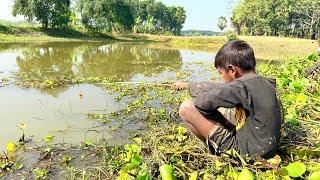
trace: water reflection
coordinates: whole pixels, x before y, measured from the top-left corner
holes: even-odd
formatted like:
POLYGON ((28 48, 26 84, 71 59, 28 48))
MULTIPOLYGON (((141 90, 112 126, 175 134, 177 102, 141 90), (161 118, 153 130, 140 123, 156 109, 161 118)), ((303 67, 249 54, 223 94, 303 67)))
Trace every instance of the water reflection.
POLYGON ((151 48, 141 45, 134 45, 122 43, 104 44, 97 43, 75 44, 56 43, 50 44, 51 43, 27 49, 22 51, 20 55, 16 59, 17 65, 19 68, 19 73, 27 73, 31 71, 36 71, 42 74, 71 76, 84 77, 96 77, 107 78, 114 77, 114 80, 119 81, 128 81, 136 74, 141 73, 147 76, 159 73, 165 68, 169 68, 178 69, 182 64, 182 60, 180 52, 177 50, 151 48))
POLYGON ((148 48, 141 46, 135 46, 120 44, 108 44, 110 45, 96 46, 92 47, 88 46, 76 59, 80 63, 77 67, 81 75, 85 77, 95 76, 104 77, 111 77, 118 76, 118 81, 127 81, 131 79, 135 74, 141 73, 148 76, 153 74, 160 73, 163 69, 158 67, 169 67, 175 69, 179 68, 182 65, 180 52, 176 50, 164 49, 156 49, 148 48))
POLYGON ((59 75, 60 74, 66 74, 73 75, 72 69, 72 65, 73 59, 75 52, 75 46, 66 46, 63 44, 58 44, 52 47, 50 44, 46 44, 39 47, 35 47, 26 49, 21 52, 19 56, 17 56, 16 61, 19 71, 17 72, 27 73, 33 70, 40 72, 42 74, 47 74, 49 73, 53 75, 55 74, 59 75))
MULTIPOLYGON (((73 43, 15 44, 0 44, 0 72, 3 71, 1 75, 8 76, 13 70, 19 74, 25 74, 31 72, 38 72, 39 76, 52 77, 70 77, 74 78, 81 77, 85 78, 90 77, 111 78, 115 81, 138 81, 142 80, 151 81, 160 81, 171 76, 176 77, 176 71, 188 69, 188 63, 186 63, 189 59, 209 61, 212 61, 213 55, 207 53, 166 49, 158 44, 108 43, 73 43)), ((7 86, 0 88, 0 108, 3 111, 0 118, 0 123, 4 125, 0 132, 0 150, 10 140, 15 140, 19 138, 19 132, 16 125, 21 122, 27 123, 27 135, 35 135, 34 139, 40 139, 49 133, 53 133, 59 142, 63 141, 73 143, 77 143, 83 140, 85 131, 89 128, 98 124, 87 119, 85 115, 87 113, 103 110, 104 113, 112 112, 122 108, 124 105, 114 100, 115 95, 107 93, 102 89, 93 85, 83 84, 72 86, 64 86, 54 89, 48 89, 44 92, 36 89, 22 89, 13 85, 7 86), (81 91, 84 95, 83 101, 78 97, 81 91)), ((139 128, 142 125, 130 122, 125 122, 120 132, 115 136, 112 128, 104 127, 97 128, 105 138, 109 139, 113 142, 120 142, 120 139, 125 139, 127 133, 135 128, 139 128)), ((190 77, 199 77, 201 69, 198 66, 190 77)), ((94 132, 92 136, 97 136, 94 132)))

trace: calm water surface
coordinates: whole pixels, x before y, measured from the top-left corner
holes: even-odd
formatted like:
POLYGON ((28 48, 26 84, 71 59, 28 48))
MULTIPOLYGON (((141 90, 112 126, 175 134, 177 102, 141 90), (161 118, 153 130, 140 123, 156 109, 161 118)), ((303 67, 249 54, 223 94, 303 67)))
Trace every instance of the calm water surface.
POLYGON ((115 81, 128 82, 133 81, 160 82, 167 78, 175 79, 177 70, 192 69, 192 73, 187 79, 191 81, 208 80, 212 74, 208 73, 200 77, 201 68, 197 66, 190 66, 190 62, 197 61, 202 61, 209 64, 213 61, 214 55, 210 53, 186 50, 169 49, 159 44, 117 43, 47 43, 43 44, 0 44, 0 79, 7 79, 11 85, 0 86, 0 149, 3 149, 8 141, 15 141, 21 136, 17 124, 23 122, 27 124, 26 132, 28 136, 32 135, 34 140, 40 140, 49 133, 54 134, 56 142, 78 143, 87 138, 103 137, 113 142, 122 143, 130 130, 138 129, 141 125, 136 122, 127 122, 118 132, 112 131, 112 125, 99 127, 99 123, 86 118, 86 113, 98 112, 109 113, 120 109, 124 105, 114 100, 115 95, 96 86, 87 84, 77 85, 68 85, 52 90, 46 90, 21 88, 13 85, 14 79, 11 73, 23 73, 35 71, 48 75, 57 75, 61 74, 79 77, 111 77, 115 81), (79 98, 80 91, 84 94, 84 99, 79 98))

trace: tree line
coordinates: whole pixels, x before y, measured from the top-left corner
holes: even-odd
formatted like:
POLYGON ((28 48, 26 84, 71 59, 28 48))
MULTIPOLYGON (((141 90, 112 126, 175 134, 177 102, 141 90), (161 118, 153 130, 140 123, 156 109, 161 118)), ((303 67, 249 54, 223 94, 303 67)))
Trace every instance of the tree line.
POLYGON ((309 38, 314 39, 318 37, 319 39, 320 31, 320 0, 242 0, 233 10, 231 21, 238 34, 247 35, 257 35, 280 36, 289 36, 294 37, 309 38))
POLYGON ((139 33, 162 34, 167 34, 180 35, 186 18, 186 13, 183 7, 169 6, 155 0, 75 0, 71 2, 71 0, 14 0, 12 12, 14 16, 19 15, 23 15, 27 20, 40 22, 44 28, 65 28, 73 24, 79 24, 76 17, 80 17, 80 24, 88 30, 95 32, 130 32, 139 33), (73 3, 75 6, 71 7, 73 3))

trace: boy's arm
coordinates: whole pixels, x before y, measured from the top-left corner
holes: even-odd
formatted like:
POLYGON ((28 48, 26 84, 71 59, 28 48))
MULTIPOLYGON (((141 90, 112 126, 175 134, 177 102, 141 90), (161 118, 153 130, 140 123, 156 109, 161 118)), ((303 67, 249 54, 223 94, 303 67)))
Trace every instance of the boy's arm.
POLYGON ((210 82, 191 83, 185 82, 177 82, 173 84, 172 83, 171 88, 177 90, 181 90, 188 89, 189 93, 191 97, 197 97, 199 94, 211 91, 212 90, 216 87, 222 84, 210 82))
POLYGON ((197 97, 199 94, 211 91, 212 90, 222 84, 210 82, 203 82, 197 83, 191 82, 193 83, 183 82, 177 82, 173 84, 172 83, 171 88, 178 90, 183 90, 188 89, 189 93, 191 97, 197 97))
POLYGON ((199 83, 189 83, 188 86, 188 90, 191 97, 196 97, 201 94, 204 93, 209 92, 213 90, 222 84, 210 82, 201 82, 199 83))
POLYGON ((200 94, 195 98, 195 105, 200 112, 202 114, 206 117, 208 118, 212 117, 212 114, 216 113, 216 111, 219 107, 232 108, 236 107, 241 106, 246 109, 246 106, 247 108, 249 103, 248 100, 248 96, 246 89, 242 83, 237 82, 235 83, 226 84, 215 87, 215 89, 211 91, 200 94))

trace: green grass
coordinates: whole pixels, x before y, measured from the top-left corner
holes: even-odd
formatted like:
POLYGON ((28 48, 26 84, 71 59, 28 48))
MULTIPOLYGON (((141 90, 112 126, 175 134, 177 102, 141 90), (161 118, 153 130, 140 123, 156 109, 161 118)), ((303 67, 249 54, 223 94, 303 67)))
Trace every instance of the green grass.
MULTIPOLYGON (((141 34, 137 35, 111 35, 102 33, 98 34, 87 33, 85 30, 79 27, 74 29, 42 29, 38 24, 23 23, 16 23, 4 21, 0 21, 0 42, 35 42, 70 41, 108 41, 112 40, 116 41, 149 42, 158 42, 167 46, 175 48, 181 48, 202 50, 216 53, 228 40, 223 36, 214 36, 210 37, 206 36, 182 37, 174 36, 150 35, 141 34)), ((272 60, 281 60, 290 57, 301 56, 299 57, 305 56, 316 51, 317 44, 312 41, 313 40, 279 37, 255 36, 240 36, 239 38, 249 43, 253 47, 257 59, 272 60)))
MULTIPOLYGON (((293 38, 278 37, 256 36, 240 36, 239 38, 249 43, 253 48, 257 59, 276 60, 288 58, 298 56, 306 56, 311 53, 315 52, 317 48, 317 44, 312 40, 293 38)), ((205 36, 201 37, 185 37, 165 36, 143 35, 149 40, 161 42, 173 45, 178 47, 196 49, 209 51, 216 52, 228 41, 226 37, 222 36, 217 36, 209 37, 205 36)))
POLYGON ((0 20, 0 42, 47 42, 58 41, 56 42, 65 41, 103 41, 116 40, 113 36, 106 34, 98 33, 100 34, 92 34, 88 33, 80 27, 60 29, 53 28, 45 29, 41 27, 41 26, 37 24, 33 24, 25 22, 12 22, 0 20))

